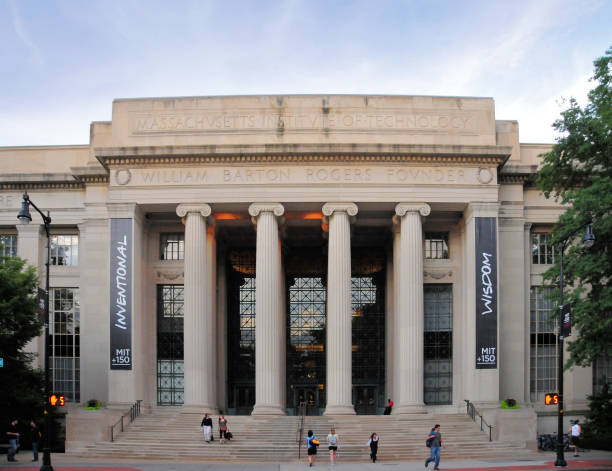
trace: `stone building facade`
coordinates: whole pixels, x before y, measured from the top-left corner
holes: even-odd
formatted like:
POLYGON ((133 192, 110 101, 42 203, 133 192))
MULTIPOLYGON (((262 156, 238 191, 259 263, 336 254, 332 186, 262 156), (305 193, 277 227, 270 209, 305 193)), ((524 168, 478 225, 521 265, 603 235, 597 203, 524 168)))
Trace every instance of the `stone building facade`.
MULTIPOLYGON (((6 253, 14 253, 38 267, 43 287, 46 238, 38 216, 28 225, 19 225, 16 217, 25 190, 37 206, 51 212, 51 345, 54 389, 77 403, 94 398, 118 408, 141 398, 147 407, 207 408, 237 414, 293 414, 302 402, 311 414, 378 414, 391 396, 395 413, 460 411, 466 398, 486 408, 510 397, 546 416, 543 395, 556 389, 556 337, 550 302, 537 288, 555 256, 548 232, 564 208, 542 196, 533 185, 540 154, 551 145, 519 143, 518 122, 497 120, 491 97, 333 96, 244 96, 115 100, 111 122, 92 122, 89 145, 0 148, 0 235, 6 253)), ((585 409, 595 376, 590 368, 577 368, 565 374, 566 410, 577 413, 585 409)), ((29 348, 42 353, 41 338, 29 348)))

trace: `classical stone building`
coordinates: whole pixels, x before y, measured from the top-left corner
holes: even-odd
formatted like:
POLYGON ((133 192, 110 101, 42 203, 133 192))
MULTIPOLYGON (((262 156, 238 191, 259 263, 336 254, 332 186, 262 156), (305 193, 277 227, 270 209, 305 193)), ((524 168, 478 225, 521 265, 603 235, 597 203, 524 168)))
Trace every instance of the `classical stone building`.
MULTIPOLYGON (((77 403, 94 398, 114 407, 142 399, 147 407, 181 406, 221 410, 236 414, 292 414, 303 401, 311 414, 379 414, 391 396, 395 403, 394 413, 464 410, 464 398, 486 407, 510 397, 544 415, 543 395, 556 389, 556 338, 549 300, 536 288, 555 256, 548 231, 564 209, 542 196, 532 184, 541 153, 551 145, 520 144, 518 122, 496 120, 494 102, 490 97, 333 96, 246 96, 115 100, 111 122, 93 122, 89 145, 0 148, 0 235, 6 253, 17 254, 39 268, 43 287, 46 236, 37 214, 30 225, 17 224, 24 190, 38 207, 51 213, 51 343, 53 388, 77 403)), ((565 376, 567 413, 582 411, 598 377, 591 369, 576 368, 565 376)), ((30 345, 33 351, 42 352, 41 340, 30 345)))

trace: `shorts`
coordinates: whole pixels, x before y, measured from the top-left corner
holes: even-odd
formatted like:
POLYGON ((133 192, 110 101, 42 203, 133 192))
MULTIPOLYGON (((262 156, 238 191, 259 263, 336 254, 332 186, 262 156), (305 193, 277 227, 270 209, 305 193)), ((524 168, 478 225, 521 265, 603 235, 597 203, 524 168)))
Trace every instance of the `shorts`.
POLYGON ((570 444, 574 446, 579 446, 579 442, 580 440, 579 436, 570 436, 570 444))
POLYGON ((309 448, 308 447, 307 454, 309 456, 316 455, 317 453, 317 449, 314 445, 309 448))
POLYGON ((337 450, 337 446, 333 445, 333 446, 331 445, 328 447, 331 452, 331 450, 335 451, 337 450))

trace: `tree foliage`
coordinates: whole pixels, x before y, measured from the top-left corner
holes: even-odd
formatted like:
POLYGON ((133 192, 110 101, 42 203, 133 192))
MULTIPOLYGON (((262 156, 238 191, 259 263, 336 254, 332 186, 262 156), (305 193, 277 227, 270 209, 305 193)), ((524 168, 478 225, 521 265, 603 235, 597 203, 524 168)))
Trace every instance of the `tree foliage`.
POLYGON ((4 365, 0 370, 0 397, 4 403, 0 411, 0 428, 2 432, 12 418, 19 418, 22 425, 32 418, 38 418, 42 415, 44 378, 41 372, 32 368, 33 354, 24 352, 24 348, 30 340, 41 334, 41 324, 38 313, 37 290, 37 278, 35 268, 25 268, 25 261, 17 258, 0 257, 0 356, 4 361, 4 365))
MULTIPOLYGON (((565 240, 567 248, 564 253, 565 303, 571 303, 573 314, 573 333, 568 344, 570 359, 567 366, 577 365, 584 366, 590 365, 598 357, 612 354, 612 287, 610 283, 612 272, 612 251, 610 246, 612 239, 612 47, 604 56, 594 61, 594 75, 591 80, 597 84, 588 94, 588 103, 582 108, 575 99, 569 99, 569 107, 561 113, 561 118, 554 123, 554 127, 561 135, 551 151, 545 154, 539 173, 537 184, 547 198, 554 197, 568 207, 553 229, 553 241, 558 244, 565 240), (594 246, 588 249, 581 242, 585 227, 590 221, 596 238, 594 246)), ((559 269, 558 263, 545 273, 544 278, 548 283, 558 286, 559 269)))
POLYGON ((604 384, 602 390, 588 397, 589 403, 589 409, 585 416, 587 420, 583 427, 584 437, 584 446, 587 448, 612 450, 612 429, 610 425, 612 422, 612 392, 607 384, 604 384))

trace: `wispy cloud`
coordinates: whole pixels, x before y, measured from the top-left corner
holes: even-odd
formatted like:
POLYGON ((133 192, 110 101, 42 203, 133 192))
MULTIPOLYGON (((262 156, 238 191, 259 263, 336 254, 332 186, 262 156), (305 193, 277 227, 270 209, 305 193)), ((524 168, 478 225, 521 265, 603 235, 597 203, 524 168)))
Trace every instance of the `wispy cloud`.
POLYGON ((29 58, 31 62, 38 66, 42 66, 44 63, 43 57, 39 48, 32 38, 23 21, 14 0, 8 0, 9 6, 11 11, 12 23, 16 34, 27 48, 29 52, 29 58))

